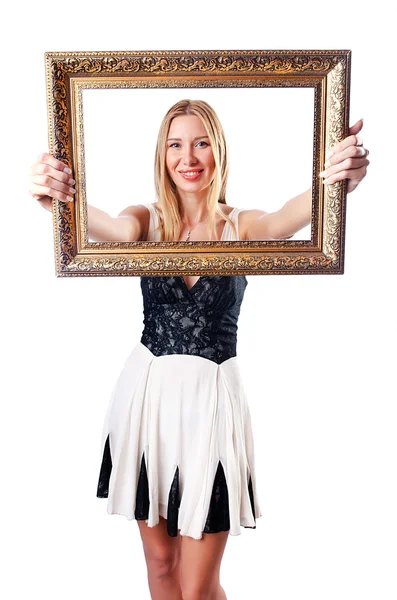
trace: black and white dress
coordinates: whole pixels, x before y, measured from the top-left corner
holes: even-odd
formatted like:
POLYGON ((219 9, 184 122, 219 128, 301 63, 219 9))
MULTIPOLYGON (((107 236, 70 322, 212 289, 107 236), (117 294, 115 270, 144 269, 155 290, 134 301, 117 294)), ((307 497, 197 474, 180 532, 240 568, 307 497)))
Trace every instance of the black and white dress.
MULTIPOLYGON (((167 518, 167 530, 170 537, 180 535, 200 539, 203 533, 229 531, 230 535, 241 535, 241 527, 256 528, 256 519, 262 515, 256 492, 254 445, 249 408, 242 383, 236 355, 237 323, 247 282, 246 276, 201 276, 190 290, 180 276, 144 276, 141 280, 144 308, 144 329, 141 339, 128 357, 113 390, 103 426, 100 453, 100 472, 96 497, 108 498, 107 513, 123 515, 129 520, 145 520, 150 528, 158 525, 160 516, 167 518)), ((148 241, 159 241, 158 216, 154 205, 147 204, 151 214, 148 241)), ((226 221, 221 240, 236 240, 230 225, 226 221)), ((234 209, 229 216, 238 227, 238 209, 234 209)))

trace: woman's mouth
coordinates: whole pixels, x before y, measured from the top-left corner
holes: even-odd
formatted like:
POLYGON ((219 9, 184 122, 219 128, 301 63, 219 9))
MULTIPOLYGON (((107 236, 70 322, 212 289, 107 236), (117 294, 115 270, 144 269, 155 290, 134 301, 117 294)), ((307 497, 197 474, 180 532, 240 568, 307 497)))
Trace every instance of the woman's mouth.
POLYGON ((183 171, 179 171, 179 174, 186 180, 191 180, 189 181, 195 180, 199 178, 203 171, 203 169, 199 170, 193 170, 183 171))

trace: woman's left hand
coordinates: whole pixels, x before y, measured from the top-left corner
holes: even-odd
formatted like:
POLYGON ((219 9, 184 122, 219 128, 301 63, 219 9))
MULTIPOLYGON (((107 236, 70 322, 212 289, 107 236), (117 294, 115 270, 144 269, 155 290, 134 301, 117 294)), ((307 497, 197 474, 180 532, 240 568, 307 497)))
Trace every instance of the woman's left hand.
POLYGON ((363 126, 363 120, 361 119, 349 129, 349 136, 340 142, 336 144, 326 156, 326 161, 324 165, 325 170, 319 175, 324 178, 323 184, 329 185, 344 179, 348 179, 347 188, 347 193, 352 192, 366 175, 367 169, 369 162, 367 158, 369 151, 363 147, 363 140, 357 135, 361 130, 363 126))

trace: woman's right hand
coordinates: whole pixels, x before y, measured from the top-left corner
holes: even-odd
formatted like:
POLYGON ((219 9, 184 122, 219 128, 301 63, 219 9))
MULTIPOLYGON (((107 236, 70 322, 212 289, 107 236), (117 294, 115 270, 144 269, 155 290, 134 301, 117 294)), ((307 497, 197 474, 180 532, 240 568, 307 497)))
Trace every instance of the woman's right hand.
POLYGON ((72 177, 72 171, 63 163, 47 153, 39 154, 38 160, 31 166, 29 193, 47 210, 52 212, 52 197, 62 201, 72 202, 75 191, 74 187, 75 181, 72 177))

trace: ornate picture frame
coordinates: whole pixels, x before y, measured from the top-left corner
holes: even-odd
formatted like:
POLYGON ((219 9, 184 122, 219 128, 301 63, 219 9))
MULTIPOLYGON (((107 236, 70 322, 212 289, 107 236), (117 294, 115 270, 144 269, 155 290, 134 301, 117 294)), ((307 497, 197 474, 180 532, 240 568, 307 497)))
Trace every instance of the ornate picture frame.
POLYGON ((76 181, 76 200, 72 203, 53 200, 53 215, 56 273, 58 277, 84 276, 203 275, 296 274, 343 274, 344 264, 346 193, 346 180, 324 187, 318 175, 324 169, 325 153, 348 134, 351 57, 351 50, 282 50, 196 51, 79 52, 45 53, 50 153, 70 168, 76 181), (92 242, 88 240, 82 90, 87 89, 132 88, 225 87, 311 87, 314 91, 314 99, 311 240, 157 242, 92 242))

